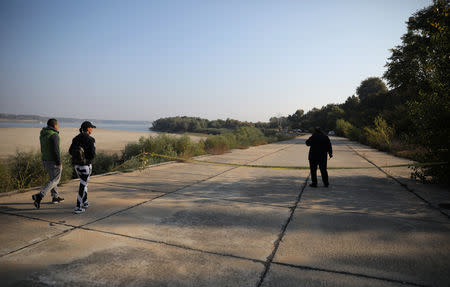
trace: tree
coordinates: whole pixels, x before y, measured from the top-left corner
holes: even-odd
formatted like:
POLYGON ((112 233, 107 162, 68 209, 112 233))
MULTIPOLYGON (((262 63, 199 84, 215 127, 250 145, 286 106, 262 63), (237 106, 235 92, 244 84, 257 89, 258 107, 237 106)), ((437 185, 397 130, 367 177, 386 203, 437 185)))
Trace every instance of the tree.
POLYGON ((304 114, 304 112, 302 109, 298 109, 294 114, 288 116, 287 118, 292 128, 297 129, 295 128, 300 128, 300 123, 304 114))
MULTIPOLYGON (((391 50, 392 54, 386 65, 387 69, 384 76, 390 86, 394 88, 395 92, 407 102, 409 116, 414 126, 413 139, 429 151, 429 160, 450 161, 449 149, 450 141, 450 99, 449 94, 450 56, 450 39, 449 26, 450 2, 446 0, 435 0, 432 5, 417 12, 407 21, 407 32, 402 38, 402 44, 391 50)), ((448 164, 442 168, 444 174, 448 173, 448 164)))
POLYGON ((350 96, 352 97, 348 97, 345 103, 341 104, 341 107, 344 111, 344 118, 348 121, 354 125, 359 122, 360 117, 360 111, 359 106, 360 102, 358 97, 354 95, 350 96))
POLYGON ((380 78, 376 77, 370 77, 361 82, 360 86, 357 88, 356 92, 359 97, 360 101, 362 102, 372 97, 387 93, 387 88, 385 84, 380 78))

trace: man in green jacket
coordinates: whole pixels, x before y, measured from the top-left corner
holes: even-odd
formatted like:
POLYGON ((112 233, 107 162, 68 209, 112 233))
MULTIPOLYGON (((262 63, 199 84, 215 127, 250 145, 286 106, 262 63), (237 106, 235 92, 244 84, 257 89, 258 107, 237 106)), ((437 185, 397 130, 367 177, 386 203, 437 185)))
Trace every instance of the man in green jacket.
POLYGON ((50 189, 52 198, 52 203, 59 203, 65 199, 60 197, 57 191, 57 186, 61 178, 62 169, 60 149, 59 144, 60 144, 59 133, 59 125, 57 119, 48 119, 47 126, 42 129, 40 133, 40 141, 43 164, 50 178, 49 182, 42 188, 40 192, 32 196, 36 208, 39 209, 41 200, 50 189))

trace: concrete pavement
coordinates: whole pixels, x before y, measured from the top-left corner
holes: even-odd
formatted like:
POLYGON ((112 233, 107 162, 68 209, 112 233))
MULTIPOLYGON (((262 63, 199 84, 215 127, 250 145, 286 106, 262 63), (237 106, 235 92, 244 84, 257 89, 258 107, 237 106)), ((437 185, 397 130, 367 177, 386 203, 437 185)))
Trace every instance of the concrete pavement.
MULTIPOLYGON (((409 180, 407 168, 384 169, 379 166, 409 162, 340 138, 333 138, 334 158, 329 161, 329 166, 358 166, 364 168, 355 170, 330 170, 330 188, 321 187, 313 188, 308 186, 309 171, 303 170, 264 169, 192 163, 169 163, 134 172, 93 177, 89 184, 89 200, 91 205, 85 214, 74 215, 73 210, 76 200, 77 182, 69 182, 59 189, 65 201, 58 205, 49 204, 50 197, 44 199, 40 211, 33 208, 30 192, 0 197, 0 279, 3 286, 444 286, 450 285, 450 222, 447 210, 439 209, 439 203, 450 201, 449 191, 437 186, 421 185, 409 180)), ((203 160, 264 165, 307 166, 307 149, 304 136, 291 141, 238 150, 222 155, 202 157, 203 160)))

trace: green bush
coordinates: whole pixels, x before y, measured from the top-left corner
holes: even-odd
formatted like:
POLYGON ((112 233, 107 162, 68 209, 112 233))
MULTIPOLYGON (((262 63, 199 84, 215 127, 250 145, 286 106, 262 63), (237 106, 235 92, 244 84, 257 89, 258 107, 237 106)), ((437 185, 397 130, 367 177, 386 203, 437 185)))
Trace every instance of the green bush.
POLYGON ((141 140, 143 140, 143 138, 142 137, 138 143, 128 143, 122 151, 122 160, 125 161, 129 160, 130 159, 135 156, 136 156, 142 152, 142 147, 141 140))
POLYGON ((43 185, 48 180, 48 176, 44 168, 42 163, 41 154, 37 152, 17 152, 15 156, 11 157, 9 160, 9 168, 11 177, 12 187, 14 189, 23 189, 28 188, 32 186, 43 185))
POLYGON ((366 142, 371 146, 379 149, 385 151, 390 151, 391 143, 392 139, 394 135, 394 129, 388 126, 386 122, 381 116, 377 116, 374 120, 375 128, 365 127, 364 132, 366 133, 364 134, 366 142))
POLYGON ((111 172, 119 163, 119 156, 116 154, 109 155, 105 153, 101 152, 97 153, 95 158, 94 159, 92 164, 93 168, 93 174, 101 174, 111 172))
POLYGON ((0 192, 6 192, 12 189, 11 186, 12 186, 11 177, 9 170, 7 165, 2 162, 0 162, 0 192))
POLYGON ((346 137, 352 127, 351 123, 348 122, 343 119, 338 119, 336 122, 336 129, 335 131, 338 136, 346 137))
POLYGON ((237 144, 241 147, 245 147, 267 143, 267 139, 264 136, 264 135, 260 129, 252 127, 240 127, 235 130, 234 134, 235 134, 237 144))
POLYGON ((364 136, 362 130, 357 127, 354 126, 350 123, 342 119, 338 119, 336 122, 336 134, 339 136, 343 136, 353 141, 363 141, 364 143, 364 136))
POLYGON ((235 140, 233 140, 233 135, 231 134, 225 134, 223 135, 218 135, 210 136, 205 140, 205 144, 204 144, 206 152, 213 154, 222 154, 231 148, 232 148, 233 144, 235 144, 235 140))

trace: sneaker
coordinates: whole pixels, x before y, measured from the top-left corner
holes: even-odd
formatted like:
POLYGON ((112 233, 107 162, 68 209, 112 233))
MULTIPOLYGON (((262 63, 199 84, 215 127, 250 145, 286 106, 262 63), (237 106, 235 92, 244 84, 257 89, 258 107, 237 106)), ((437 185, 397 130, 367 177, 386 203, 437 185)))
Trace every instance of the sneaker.
POLYGON ((59 203, 65 200, 63 199, 65 198, 62 198, 58 196, 58 197, 52 199, 52 203, 54 204, 59 203))
POLYGON ((317 184, 314 184, 312 183, 308 186, 315 188, 317 187, 317 184))
POLYGON ((329 186, 329 184, 324 184, 324 185, 327 189, 329 186))
POLYGON ((89 202, 87 201, 83 203, 82 207, 86 209, 87 208, 89 207, 89 202))
POLYGON ((37 209, 41 208, 40 207, 40 203, 42 199, 41 194, 40 193, 32 195, 32 199, 34 200, 34 205, 36 208, 37 209))
POLYGON ((78 214, 86 212, 85 211, 85 209, 81 207, 75 207, 74 212, 74 213, 78 214))

